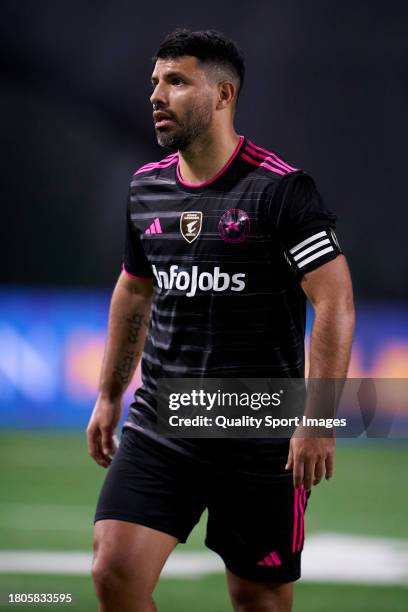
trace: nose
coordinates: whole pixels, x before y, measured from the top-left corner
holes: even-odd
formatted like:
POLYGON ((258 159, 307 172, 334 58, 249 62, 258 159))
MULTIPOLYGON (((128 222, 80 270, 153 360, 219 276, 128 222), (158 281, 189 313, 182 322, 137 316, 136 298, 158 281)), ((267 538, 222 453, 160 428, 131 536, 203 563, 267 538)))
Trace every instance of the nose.
POLYGON ((161 83, 157 83, 150 98, 150 102, 155 106, 158 105, 166 106, 166 102, 165 89, 161 83))

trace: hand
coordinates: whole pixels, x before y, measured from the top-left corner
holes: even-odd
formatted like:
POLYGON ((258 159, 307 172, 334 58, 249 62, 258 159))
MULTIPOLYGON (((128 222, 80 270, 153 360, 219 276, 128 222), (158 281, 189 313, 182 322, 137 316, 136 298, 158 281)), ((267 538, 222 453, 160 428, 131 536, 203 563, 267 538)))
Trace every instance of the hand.
POLYGON ((293 483, 295 488, 300 488, 303 482, 306 491, 310 491, 313 485, 318 485, 324 475, 327 481, 333 476, 334 465, 335 437, 326 438, 312 437, 297 437, 302 434, 297 433, 291 438, 288 459, 285 469, 289 470, 293 469, 293 483))
POLYGON ((112 401, 98 396, 96 403, 86 430, 88 450, 90 456, 94 459, 96 463, 106 468, 109 466, 112 460, 112 456, 115 450, 113 437, 116 431, 122 412, 122 399, 112 401))

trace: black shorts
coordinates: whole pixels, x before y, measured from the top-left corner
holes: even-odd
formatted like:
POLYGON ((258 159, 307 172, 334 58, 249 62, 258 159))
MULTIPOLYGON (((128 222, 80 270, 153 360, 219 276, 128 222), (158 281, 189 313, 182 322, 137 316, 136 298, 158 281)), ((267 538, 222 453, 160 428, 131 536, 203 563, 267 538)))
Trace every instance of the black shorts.
POLYGON ((122 431, 120 444, 107 473, 98 501, 95 520, 116 519, 137 523, 173 535, 183 544, 207 507, 208 517, 205 545, 219 554, 230 571, 243 578, 261 582, 292 582, 300 577, 300 563, 304 540, 304 515, 309 495, 303 488, 295 491, 292 481, 292 474, 285 471, 288 449, 287 440, 278 444, 258 443, 254 452, 244 452, 238 447, 240 440, 207 440, 212 446, 211 460, 193 459, 152 439, 139 431, 127 428, 122 431))

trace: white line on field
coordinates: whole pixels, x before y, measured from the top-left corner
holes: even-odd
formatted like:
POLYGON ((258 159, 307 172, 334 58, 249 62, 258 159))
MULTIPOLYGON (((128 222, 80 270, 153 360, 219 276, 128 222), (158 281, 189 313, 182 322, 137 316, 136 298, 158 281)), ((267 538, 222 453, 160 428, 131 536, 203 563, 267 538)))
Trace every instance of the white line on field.
MULTIPOLYGON (((408 541, 348 535, 322 533, 309 536, 304 551, 302 561, 302 581, 319 582, 331 582, 365 584, 397 584, 408 585, 408 541)), ((92 561, 92 554, 85 552, 0 551, 0 573, 89 575, 92 561)), ((177 549, 170 557, 163 570, 163 576, 168 577, 193 578, 224 571, 224 566, 220 558, 210 551, 184 551, 177 549)))

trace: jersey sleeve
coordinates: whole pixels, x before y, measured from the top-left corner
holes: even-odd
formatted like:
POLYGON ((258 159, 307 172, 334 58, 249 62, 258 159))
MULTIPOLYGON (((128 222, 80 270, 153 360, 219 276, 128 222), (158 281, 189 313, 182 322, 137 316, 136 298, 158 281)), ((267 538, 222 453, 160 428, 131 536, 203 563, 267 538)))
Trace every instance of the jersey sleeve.
POLYGON ((144 251, 140 235, 133 227, 130 216, 129 205, 127 205, 126 216, 125 241, 122 269, 131 277, 137 280, 147 280, 153 277, 152 269, 144 251))
POLYGON ((299 171, 285 176, 281 181, 275 194, 277 214, 276 227, 279 239, 282 245, 285 257, 295 276, 300 279, 304 273, 309 272, 327 262, 336 258, 342 251, 335 233, 336 221, 336 215, 326 207, 312 177, 303 171, 299 171))

